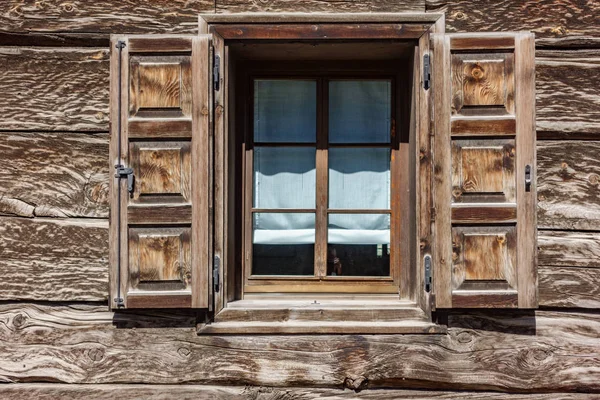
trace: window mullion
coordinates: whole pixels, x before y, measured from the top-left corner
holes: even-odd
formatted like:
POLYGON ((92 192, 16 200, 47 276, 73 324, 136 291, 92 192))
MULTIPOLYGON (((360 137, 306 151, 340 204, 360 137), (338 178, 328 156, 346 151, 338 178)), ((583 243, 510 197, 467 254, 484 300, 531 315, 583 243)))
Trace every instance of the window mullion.
POLYGON ((326 277, 327 267, 327 216, 328 194, 328 152, 327 147, 328 143, 327 132, 328 119, 327 88, 327 79, 319 79, 317 85, 318 94, 317 99, 317 131, 316 166, 316 210, 315 233, 315 276, 322 277, 326 277))

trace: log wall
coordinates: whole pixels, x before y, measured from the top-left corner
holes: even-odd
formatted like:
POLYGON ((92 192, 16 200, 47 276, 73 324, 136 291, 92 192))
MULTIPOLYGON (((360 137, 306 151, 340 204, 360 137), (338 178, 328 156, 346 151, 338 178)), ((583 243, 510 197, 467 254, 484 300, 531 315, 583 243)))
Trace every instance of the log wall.
POLYGON ((581 0, 483 0, 475 3, 462 0, 304 0, 158 0, 141 4, 133 0, 61 1, 8 0, 0 3, 0 300, 0 382, 16 384, 0 386, 0 398, 127 398, 163 398, 176 395, 181 398, 337 398, 357 395, 341 388, 366 389, 357 394, 363 398, 456 398, 461 389, 460 398, 579 399, 598 396, 576 392, 600 392, 600 85, 600 2, 581 0), (540 310, 534 312, 452 313, 441 317, 448 319, 448 335, 348 336, 256 336, 196 337, 193 314, 156 312, 111 314, 107 309, 108 245, 108 38, 110 33, 197 33, 197 13, 232 13, 252 11, 349 12, 445 12, 448 32, 530 30, 536 32, 539 272, 540 310))

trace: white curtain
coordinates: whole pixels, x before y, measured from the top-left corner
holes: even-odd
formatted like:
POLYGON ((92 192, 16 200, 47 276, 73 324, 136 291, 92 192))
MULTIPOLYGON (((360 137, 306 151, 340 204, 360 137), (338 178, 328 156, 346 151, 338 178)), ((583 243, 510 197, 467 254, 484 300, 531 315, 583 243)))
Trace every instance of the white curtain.
MULTIPOLYGON (((262 147, 258 145, 254 149, 254 207, 282 209, 291 208, 315 209, 316 198, 315 147, 262 147)), ((329 209, 390 209, 390 148, 329 148, 329 209)), ((389 143, 391 99, 389 81, 331 81, 330 86, 330 141, 352 143, 389 143)), ((316 114, 311 114, 317 99, 308 92, 317 93, 312 81, 255 81, 255 140, 274 142, 314 142, 314 132, 308 135, 311 126, 316 126, 316 114), (290 107, 296 110, 290 113, 290 107)), ((253 244, 310 244, 315 242, 315 213, 256 213, 253 217, 253 244)), ((330 214, 328 224, 328 243, 345 244, 390 244, 390 218, 389 214, 330 214)))

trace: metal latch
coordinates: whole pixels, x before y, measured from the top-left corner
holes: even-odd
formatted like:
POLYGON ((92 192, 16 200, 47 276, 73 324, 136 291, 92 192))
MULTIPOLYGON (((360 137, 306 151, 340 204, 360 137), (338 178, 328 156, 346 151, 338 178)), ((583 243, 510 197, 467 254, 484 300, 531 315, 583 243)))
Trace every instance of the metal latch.
POLYGON ((532 174, 530 165, 526 165, 525 170, 525 189, 528 193, 531 190, 532 178, 531 176, 532 174))
POLYGON ((219 91, 220 87, 220 56, 215 54, 214 58, 213 73, 213 86, 215 91, 219 91))
POLYGON ((214 292, 219 292, 219 285, 220 287, 219 276, 220 258, 219 256, 215 256, 213 262, 213 280, 214 292))
POLYGON ((430 292, 432 288, 432 259, 430 255, 425 255, 424 260, 425 271, 424 276, 424 288, 426 292, 430 292))
POLYGON ((423 86, 425 90, 429 90, 431 82, 430 63, 430 58, 429 54, 424 54, 423 61, 423 86))
POLYGON ((120 179, 123 178, 127 177, 127 183, 128 191, 131 195, 132 194, 134 189, 134 173, 132 168, 126 168, 122 165, 116 165, 115 168, 117 172, 116 171, 115 177, 120 179))

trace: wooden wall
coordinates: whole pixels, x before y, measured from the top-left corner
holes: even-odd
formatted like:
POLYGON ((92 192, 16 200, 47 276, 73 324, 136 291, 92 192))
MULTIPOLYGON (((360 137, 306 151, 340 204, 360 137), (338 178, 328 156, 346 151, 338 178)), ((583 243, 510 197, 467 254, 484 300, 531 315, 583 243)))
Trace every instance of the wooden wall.
POLYGON ((540 399, 552 398, 579 399, 589 395, 545 392, 600 392, 600 84, 600 2, 581 0, 457 0, 355 0, 156 0, 141 4, 132 0, 61 1, 7 0, 0 3, 0 272, 0 382, 17 384, 0 386, 0 397, 75 398, 84 393, 90 398, 152 398, 175 393, 184 398, 331 398, 355 393, 339 389, 388 388, 362 391, 360 397, 395 396, 399 398, 456 398, 452 390, 489 391, 461 393, 461 398, 506 398, 501 392, 516 392, 515 398, 540 399), (108 38, 110 33, 197 33, 197 13, 251 11, 356 12, 381 11, 406 12, 445 11, 448 32, 530 30, 536 32, 540 310, 526 313, 455 313, 448 315, 448 335, 350 336, 341 337, 267 336, 196 337, 193 315, 153 312, 112 314, 107 311, 108 247, 108 38), (152 391, 136 384, 158 384, 152 391), (218 386, 168 386, 177 383, 218 386), (434 393, 411 389, 442 390, 434 393))

